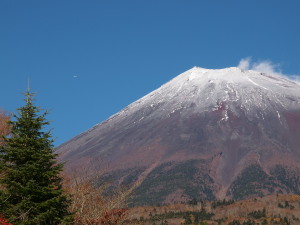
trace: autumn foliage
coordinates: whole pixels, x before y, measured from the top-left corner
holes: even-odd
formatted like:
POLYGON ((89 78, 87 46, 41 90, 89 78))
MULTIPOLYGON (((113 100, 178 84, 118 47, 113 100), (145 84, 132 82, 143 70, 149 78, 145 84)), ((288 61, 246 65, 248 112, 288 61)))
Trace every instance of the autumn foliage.
MULTIPOLYGON (((0 146, 3 146, 4 142, 4 141, 3 137, 8 135, 10 132, 11 128, 9 123, 10 119, 10 116, 4 111, 0 109, 0 146)), ((5 224, 3 221, 5 220, 0 216, 0 225, 5 224)), ((0 170, 0 178, 3 177, 5 173, 4 172, 0 170)), ((4 188, 1 185, 0 184, 0 190, 4 188)))
POLYGON ((10 132, 10 126, 8 122, 10 121, 10 116, 6 114, 3 110, 0 110, 0 145, 2 145, 4 140, 3 141, 3 136, 5 136, 9 134, 10 132))
POLYGON ((79 177, 74 176, 71 178, 65 175, 64 174, 65 188, 66 192, 71 196, 71 200, 70 211, 75 213, 74 216, 74 225, 119 225, 124 224, 127 214, 127 210, 124 206, 124 203, 127 198, 128 192, 119 190, 110 195, 105 194, 106 185, 97 185, 97 178, 86 177, 78 176, 79 177))
POLYGON ((4 219, 1 215, 0 217, 0 225, 13 225, 7 221, 9 220, 4 219))
MULTIPOLYGON (((3 110, 0 110, 0 145, 3 145, 3 136, 5 136, 9 134, 10 132, 10 126, 8 122, 10 121, 10 116, 6 114, 3 110)), ((12 225, 9 221, 2 216, 0 214, 0 225, 12 225)), ((0 176, 1 178, 1 173, 0 176)), ((0 188, 1 190, 1 186, 0 188)))

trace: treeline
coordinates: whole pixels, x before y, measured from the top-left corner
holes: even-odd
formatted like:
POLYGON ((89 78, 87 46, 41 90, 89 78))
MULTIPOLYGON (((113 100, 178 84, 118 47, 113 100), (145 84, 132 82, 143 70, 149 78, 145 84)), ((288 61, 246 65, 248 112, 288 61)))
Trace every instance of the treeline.
POLYGON ((222 199, 224 200, 219 200, 212 202, 212 207, 213 209, 219 206, 226 206, 234 203, 234 200, 230 200, 222 199))

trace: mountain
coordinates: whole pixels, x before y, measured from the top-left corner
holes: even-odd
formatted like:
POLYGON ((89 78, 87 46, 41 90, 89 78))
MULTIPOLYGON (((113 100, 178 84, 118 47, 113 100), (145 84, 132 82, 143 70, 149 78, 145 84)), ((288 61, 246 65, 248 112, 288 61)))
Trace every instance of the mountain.
POLYGON ((70 170, 93 165, 94 170, 106 170, 105 175, 100 179, 112 181, 117 185, 134 185, 133 198, 134 205, 139 205, 187 201, 194 198, 198 200, 210 200, 227 198, 240 199, 277 193, 287 193, 300 194, 300 84, 285 77, 236 68, 229 68, 214 70, 195 67, 178 76, 151 93, 131 104, 105 121, 93 127, 60 146, 56 149, 60 154, 60 160, 67 161, 66 167, 70 170))

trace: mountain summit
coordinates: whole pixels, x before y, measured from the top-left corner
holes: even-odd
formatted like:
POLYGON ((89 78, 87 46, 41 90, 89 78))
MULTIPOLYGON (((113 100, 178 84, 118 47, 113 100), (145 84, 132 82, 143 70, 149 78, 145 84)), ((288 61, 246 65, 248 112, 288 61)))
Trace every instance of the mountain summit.
POLYGON ((300 84, 285 77, 240 69, 235 67, 215 70, 195 67, 176 77, 164 85, 128 106, 108 119, 58 147, 58 151, 61 155, 60 159, 67 162, 67 168, 91 164, 106 168, 107 172, 103 179, 112 181, 116 184, 134 184, 133 198, 136 205, 165 203, 195 199, 219 199, 228 198, 239 199, 276 193, 289 193, 300 194, 300 84))

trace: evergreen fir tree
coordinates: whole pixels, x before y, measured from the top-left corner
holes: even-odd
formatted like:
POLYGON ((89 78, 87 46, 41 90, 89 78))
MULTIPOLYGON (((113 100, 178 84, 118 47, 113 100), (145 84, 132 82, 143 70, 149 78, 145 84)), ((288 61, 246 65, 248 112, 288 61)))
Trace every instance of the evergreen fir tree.
POLYGON ((72 224, 72 216, 68 211, 70 200, 64 193, 62 187, 62 180, 59 175, 64 165, 57 163, 50 131, 45 133, 44 126, 50 124, 45 118, 47 112, 41 113, 41 109, 33 105, 33 94, 28 90, 25 94, 25 106, 18 109, 18 113, 15 117, 15 121, 11 122, 12 128, 10 136, 5 139, 5 145, 0 148, 0 169, 4 174, 0 179, 0 214, 4 215, 12 224, 41 225, 72 224))

